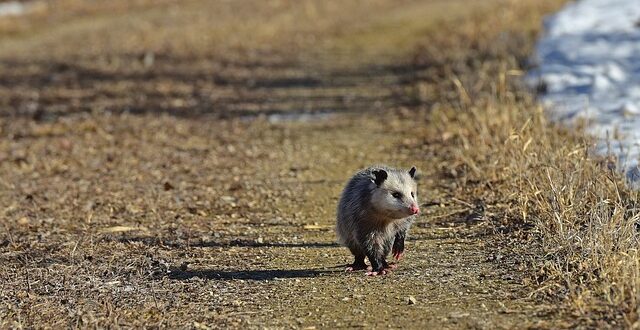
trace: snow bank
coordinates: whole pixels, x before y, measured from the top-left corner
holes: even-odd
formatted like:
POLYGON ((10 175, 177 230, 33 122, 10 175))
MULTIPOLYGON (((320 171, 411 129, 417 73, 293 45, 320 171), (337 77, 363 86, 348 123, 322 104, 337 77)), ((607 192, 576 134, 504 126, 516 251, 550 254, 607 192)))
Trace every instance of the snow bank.
POLYGON ((0 17, 5 16, 17 16, 25 14, 27 10, 26 6, 24 3, 16 1, 11 1, 7 2, 0 2, 0 17))
POLYGON ((579 119, 587 121, 587 131, 600 139, 595 150, 600 155, 612 154, 618 156, 618 168, 624 172, 631 185, 640 189, 640 172, 638 168, 640 155, 640 0, 583 0, 571 3, 559 12, 545 20, 546 33, 538 43, 536 57, 539 67, 528 75, 528 82, 533 86, 540 86, 543 92, 540 96, 548 111, 551 119, 564 123, 570 124, 579 119))

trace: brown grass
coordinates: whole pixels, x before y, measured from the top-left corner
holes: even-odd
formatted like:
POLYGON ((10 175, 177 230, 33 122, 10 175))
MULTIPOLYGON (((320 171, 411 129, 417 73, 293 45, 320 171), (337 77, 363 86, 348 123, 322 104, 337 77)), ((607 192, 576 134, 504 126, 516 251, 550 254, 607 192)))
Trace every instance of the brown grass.
POLYGON ((627 327, 638 327, 638 296, 640 288, 638 192, 629 190, 608 160, 590 155, 591 139, 577 131, 571 132, 547 122, 544 112, 517 83, 524 63, 532 50, 528 40, 538 25, 532 18, 540 16, 534 10, 548 10, 548 2, 521 12, 515 3, 499 14, 504 18, 496 20, 472 19, 447 35, 452 46, 461 50, 455 53, 449 46, 444 54, 437 49, 430 49, 431 41, 425 43, 425 50, 418 52, 417 58, 447 63, 453 72, 462 72, 451 77, 447 89, 437 89, 436 93, 456 92, 451 101, 435 108, 429 118, 440 118, 441 135, 453 136, 460 149, 459 158, 471 177, 482 181, 490 188, 496 190, 505 204, 501 209, 511 221, 535 225, 534 234, 524 245, 523 252, 540 246, 537 256, 531 257, 529 267, 534 270, 531 280, 541 286, 530 295, 565 302, 584 320, 602 320, 627 327))

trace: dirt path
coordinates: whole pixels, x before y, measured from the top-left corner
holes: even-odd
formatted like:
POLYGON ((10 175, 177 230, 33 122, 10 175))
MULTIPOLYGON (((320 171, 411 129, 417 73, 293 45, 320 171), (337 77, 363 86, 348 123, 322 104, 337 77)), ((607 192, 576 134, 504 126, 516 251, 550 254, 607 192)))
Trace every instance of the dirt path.
MULTIPOLYGON (((409 22, 408 32, 443 35, 433 15, 425 22, 417 20, 433 10, 457 10, 451 22, 470 13, 457 3, 407 1, 405 10, 380 0, 358 25, 348 20, 336 1, 289 8, 317 18, 300 30, 302 42, 266 34, 255 37, 253 50, 237 44, 213 47, 210 54, 193 45, 193 35, 174 43, 166 53, 138 49, 135 40, 116 47, 109 42, 127 29, 119 26, 108 29, 109 15, 102 15, 94 26, 85 17, 31 37, 7 37, 6 41, 20 57, 5 48, 0 73, 1 118, 0 165, 0 201, 4 230, 0 235, 0 262, 6 267, 0 274, 0 326, 156 326, 198 328, 252 327, 505 328, 556 325, 553 310, 531 298, 537 288, 526 280, 522 251, 510 243, 509 234, 520 229, 504 222, 495 205, 502 203, 490 187, 472 179, 459 164, 460 154, 431 110, 453 98, 436 85, 439 80, 449 81, 456 68, 435 58, 409 60, 381 47, 387 44, 410 49, 417 41, 384 39, 409 22), (419 194, 424 210, 408 238, 406 258, 392 275, 375 278, 342 271, 351 255, 334 243, 334 211, 341 188, 353 172, 375 162, 420 169, 419 194), (68 41, 70 47, 78 45, 87 29, 107 38, 71 55, 63 44, 44 54, 37 38, 48 44, 69 37, 70 26, 83 32, 68 41), (330 34, 324 46, 335 53, 307 52, 297 58, 277 47, 307 47, 311 36, 321 41, 330 34), (377 47, 367 48, 361 65, 354 64, 354 40, 370 40, 377 47), (335 22, 325 22, 309 8, 335 14, 335 22), (473 213, 482 203, 487 211, 473 213), (265 51, 261 43, 277 45, 265 51), (335 30, 342 23, 347 32, 335 30)), ((173 8, 177 27, 159 28, 156 33, 165 36, 202 29, 197 10, 212 9, 194 0, 181 9, 173 8)), ((275 34, 295 35, 297 20, 259 5, 255 22, 272 27, 275 34)), ((153 49, 160 38, 144 28, 146 23, 153 25, 163 11, 154 7, 126 14, 140 19, 146 47, 153 49)), ((233 30, 232 13, 222 10, 221 29, 233 30)))
MULTIPOLYGON (((229 323, 238 320, 261 325, 339 327, 365 326, 422 327, 426 326, 488 328, 532 325, 539 320, 535 313, 546 311, 525 298, 530 293, 522 285, 519 271, 494 249, 496 243, 491 228, 494 224, 483 220, 477 223, 466 223, 469 207, 449 202, 447 206, 431 206, 418 222, 408 243, 409 255, 401 264, 400 269, 387 277, 371 279, 360 273, 346 274, 342 270, 351 257, 345 249, 333 245, 333 213, 337 197, 349 168, 377 162, 407 164, 412 163, 424 169, 420 194, 428 204, 438 201, 449 201, 454 195, 449 187, 444 187, 440 168, 435 165, 443 159, 412 156, 410 148, 401 148, 403 141, 411 136, 377 121, 357 120, 338 125, 297 125, 291 132, 295 161, 283 166, 296 169, 291 178, 264 179, 286 196, 274 203, 285 219, 289 213, 294 215, 287 225, 278 220, 257 230, 251 227, 232 230, 223 236, 229 240, 226 246, 216 248, 216 258, 207 257, 213 252, 204 247, 194 251, 196 262, 186 271, 176 271, 168 277, 180 280, 189 279, 205 282, 219 281, 215 287, 224 293, 215 297, 229 303, 220 313, 229 323), (250 231, 245 240, 237 241, 237 232, 250 231), (418 301, 412 306, 407 300, 413 296, 418 301), (314 161, 300 164, 300 158, 314 161)), ((278 159, 292 158, 288 149, 276 151, 278 159)), ((400 121, 409 132, 417 128, 400 121)), ((434 145, 427 155, 438 150, 434 145)))

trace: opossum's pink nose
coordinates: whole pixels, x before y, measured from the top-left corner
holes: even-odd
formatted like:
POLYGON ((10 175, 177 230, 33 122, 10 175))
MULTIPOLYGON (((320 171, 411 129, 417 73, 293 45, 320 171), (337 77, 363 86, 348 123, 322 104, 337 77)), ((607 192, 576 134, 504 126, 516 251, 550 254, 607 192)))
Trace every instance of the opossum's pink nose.
POLYGON ((419 213, 419 209, 417 205, 413 204, 412 204, 409 209, 412 214, 414 215, 419 213))

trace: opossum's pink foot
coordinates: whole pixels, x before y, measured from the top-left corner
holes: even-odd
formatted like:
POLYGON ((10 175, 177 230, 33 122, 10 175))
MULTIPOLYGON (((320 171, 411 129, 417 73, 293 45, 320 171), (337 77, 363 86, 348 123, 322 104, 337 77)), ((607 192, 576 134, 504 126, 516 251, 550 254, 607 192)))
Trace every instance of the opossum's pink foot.
POLYGON ((352 264, 345 269, 345 272, 349 272, 363 270, 369 270, 372 268, 370 267, 369 267, 365 264, 352 264))
POLYGON ((404 255, 404 251, 393 251, 393 256, 396 261, 399 261, 404 255))
POLYGON ((379 271, 368 271, 364 274, 367 276, 374 276, 385 275, 389 273, 389 271, 383 269, 379 271))
POLYGON ((393 263, 391 263, 386 265, 385 270, 394 270, 398 267, 397 264, 393 263))

